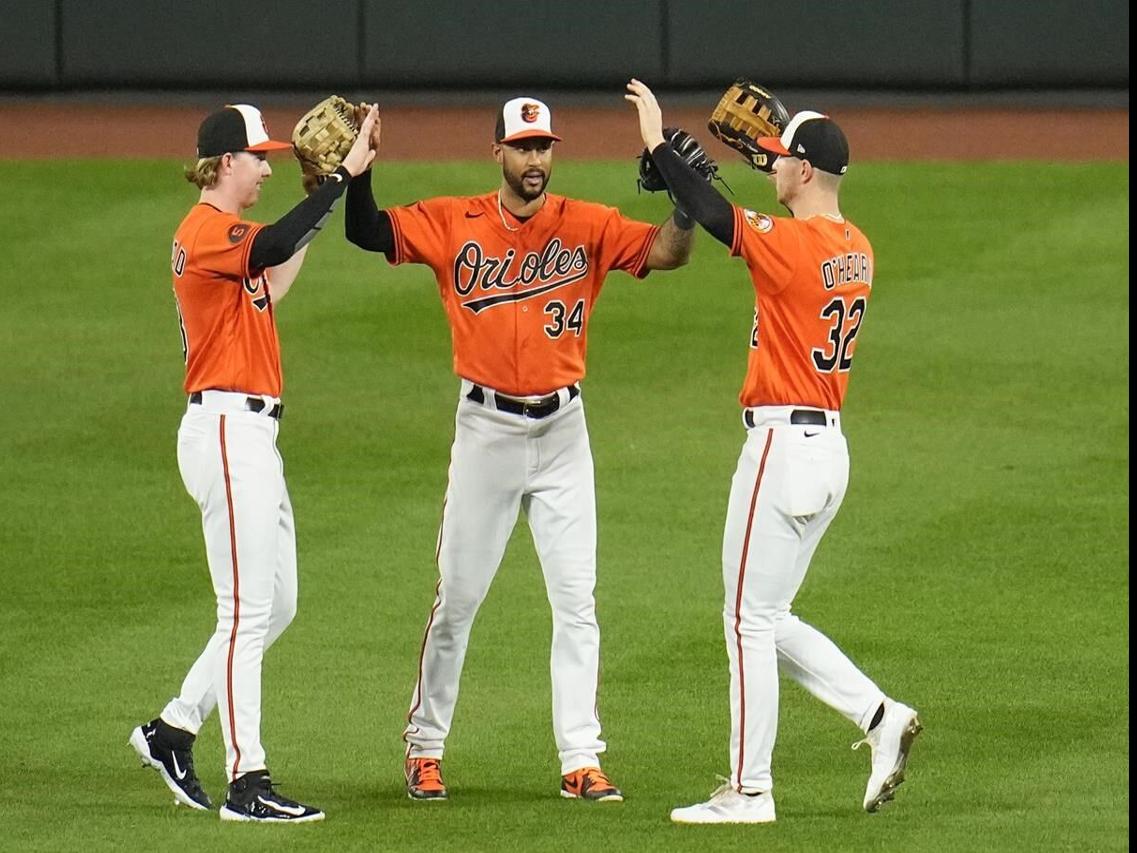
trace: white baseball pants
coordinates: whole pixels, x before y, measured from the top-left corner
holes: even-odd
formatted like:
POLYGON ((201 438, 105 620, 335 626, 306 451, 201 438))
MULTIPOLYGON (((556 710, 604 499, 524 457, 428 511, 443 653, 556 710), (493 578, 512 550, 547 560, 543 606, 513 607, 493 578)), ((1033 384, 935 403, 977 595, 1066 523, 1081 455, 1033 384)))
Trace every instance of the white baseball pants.
MULTIPOLYGON (((185 487, 201 508, 207 560, 217 601, 217 627, 185 678, 179 695, 168 704, 160 716, 170 725, 196 734, 217 703, 226 750, 226 771, 230 780, 250 771, 265 769, 265 756, 260 737, 262 656, 293 619, 297 605, 297 570, 295 528, 280 455, 275 444, 280 423, 266 414, 246 411, 246 394, 205 390, 201 404, 190 404, 178 432, 178 463, 185 487)), ((277 401, 265 397, 267 413, 277 401)))
POLYGON ((596 526, 593 464, 581 398, 570 400, 566 389, 560 389, 561 408, 541 420, 494 409, 493 392, 487 389, 485 404, 465 398, 472 386, 464 380, 456 417, 447 493, 438 537, 437 560, 440 578, 423 642, 419 671, 404 736, 410 757, 441 757, 452 722, 471 626, 500 564, 521 508, 525 511, 543 572, 553 619, 551 661, 553 727, 563 774, 599 763, 598 756, 604 749, 596 707, 600 639, 593 594, 596 575, 596 526))
POLYGON ((760 407, 749 410, 753 419, 732 482, 723 542, 724 630, 730 668, 731 737, 730 742, 731 784, 742 793, 772 790, 771 759, 778 725, 779 668, 813 694, 865 731, 885 695, 827 637, 792 614, 790 608, 822 536, 840 508, 850 475, 847 445, 837 412, 827 412, 827 426, 791 425, 790 414, 795 407, 760 407))

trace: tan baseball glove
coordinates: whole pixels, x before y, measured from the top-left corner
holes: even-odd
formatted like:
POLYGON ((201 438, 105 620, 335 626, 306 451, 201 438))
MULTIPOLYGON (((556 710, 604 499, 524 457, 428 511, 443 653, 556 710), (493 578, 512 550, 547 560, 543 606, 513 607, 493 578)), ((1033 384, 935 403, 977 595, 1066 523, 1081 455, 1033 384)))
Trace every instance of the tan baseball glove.
POLYGON ((753 168, 766 172, 771 171, 775 157, 757 145, 756 139, 763 136, 780 136, 791 118, 782 102, 765 88, 741 77, 728 88, 713 111, 708 122, 708 128, 717 139, 738 151, 753 168))
POLYGON ((341 97, 333 95, 323 100, 303 115, 294 128, 292 138, 294 152, 301 166, 303 187, 309 195, 323 182, 324 178, 340 165, 357 138, 361 122, 360 108, 350 103, 341 97))

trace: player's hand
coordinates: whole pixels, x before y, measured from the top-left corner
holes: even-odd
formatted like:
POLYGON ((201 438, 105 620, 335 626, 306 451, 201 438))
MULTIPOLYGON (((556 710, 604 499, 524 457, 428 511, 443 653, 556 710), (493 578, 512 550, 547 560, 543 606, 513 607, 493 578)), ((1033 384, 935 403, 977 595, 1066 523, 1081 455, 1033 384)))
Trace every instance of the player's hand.
POLYGON ((358 134, 355 141, 342 163, 345 169, 354 177, 369 169, 376 156, 378 150, 372 146, 372 137, 378 133, 376 126, 379 122, 378 105, 373 103, 369 108, 363 120, 358 134))
MULTIPOLYGON (((369 145, 371 149, 378 153, 380 145, 381 131, 381 117, 377 117, 369 139, 369 145)), ((378 104, 370 104, 363 102, 356 107, 356 118, 357 124, 361 126, 372 106, 378 108, 378 104)))
POLYGON ((638 113, 642 139, 649 152, 664 141, 662 116, 660 108, 654 95, 647 85, 633 77, 627 85, 627 93, 624 98, 636 106, 638 113))
MULTIPOLYGON (((371 148, 377 156, 380 148, 381 134, 381 117, 377 114, 370 137, 369 144, 371 148)), ((375 104, 374 106, 378 111, 378 104, 375 104)))

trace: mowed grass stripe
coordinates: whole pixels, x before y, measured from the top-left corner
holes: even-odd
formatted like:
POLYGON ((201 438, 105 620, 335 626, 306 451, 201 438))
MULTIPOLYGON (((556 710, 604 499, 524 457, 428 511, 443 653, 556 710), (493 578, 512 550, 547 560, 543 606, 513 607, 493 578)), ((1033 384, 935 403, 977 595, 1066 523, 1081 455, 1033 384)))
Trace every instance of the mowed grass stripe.
MULTIPOLYGON (((844 210, 875 242, 878 275, 844 415, 854 465, 848 501, 820 548, 796 608, 851 653, 884 688, 918 707, 927 726, 896 804, 871 818, 859 811, 868 759, 847 749, 858 733, 802 691, 785 682, 775 768, 779 824, 756 829, 671 827, 667 809, 705 797, 727 765, 728 708, 719 555, 727 491, 743 435, 736 408, 753 308, 744 266, 703 233, 690 267, 640 282, 612 275, 592 319, 585 393, 598 480, 600 564, 597 594, 604 645, 600 708, 610 748, 605 764, 630 797, 620 808, 598 809, 560 800, 549 709, 549 607, 528 531, 521 522, 473 633, 446 769, 454 801, 425 810, 402 795, 399 738, 435 581, 433 553, 457 395, 445 319, 428 269, 392 267, 342 241, 342 212, 333 216, 279 314, 287 389, 281 441, 299 528, 301 599, 298 619, 265 660, 264 715, 269 762, 287 792, 327 809, 326 824, 267 834, 174 809, 155 775, 134 768, 125 736, 171 696, 213 625, 198 513, 179 483, 173 444, 182 407, 180 347, 168 277, 168 241, 195 194, 171 162, 0 163, 12 220, 0 238, 6 265, 0 344, 3 593, 0 602, 0 794, 6 826, 0 848, 40 850, 191 848, 550 850, 844 849, 976 850, 1126 849, 1128 832, 1128 169, 1121 164, 865 164, 849 173, 844 210)), ((381 204, 492 188, 495 168, 491 163, 380 164, 375 182, 381 204)), ((629 216, 660 221, 669 209, 662 196, 636 195, 632 163, 557 164, 553 190, 618 205, 629 216)), ((271 222, 300 197, 292 163, 279 161, 253 218, 271 222)), ((197 742, 197 768, 214 798, 223 793, 221 736, 211 719, 197 742)), ((740 166, 723 166, 738 201, 772 211, 772 189, 740 166)))

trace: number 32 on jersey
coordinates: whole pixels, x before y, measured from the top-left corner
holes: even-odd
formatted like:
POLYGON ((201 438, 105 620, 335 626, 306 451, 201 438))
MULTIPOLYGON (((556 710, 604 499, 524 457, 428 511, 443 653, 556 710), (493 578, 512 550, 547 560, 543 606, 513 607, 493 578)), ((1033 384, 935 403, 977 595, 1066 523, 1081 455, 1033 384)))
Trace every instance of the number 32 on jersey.
POLYGON ((830 323, 828 338, 825 347, 811 349, 812 361, 817 371, 825 373, 850 371, 853 354, 853 346, 867 307, 867 299, 862 295, 850 300, 840 297, 834 297, 821 311, 820 318, 830 323))
MULTIPOLYGON (((851 367, 854 343, 867 307, 866 297, 859 296, 851 299, 836 296, 822 308, 819 317, 828 324, 828 337, 824 347, 811 348, 811 359, 816 370, 821 373, 848 372, 851 367)), ((759 316, 756 308, 750 339, 750 349, 757 349, 759 345, 759 316)))

